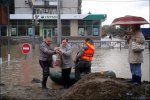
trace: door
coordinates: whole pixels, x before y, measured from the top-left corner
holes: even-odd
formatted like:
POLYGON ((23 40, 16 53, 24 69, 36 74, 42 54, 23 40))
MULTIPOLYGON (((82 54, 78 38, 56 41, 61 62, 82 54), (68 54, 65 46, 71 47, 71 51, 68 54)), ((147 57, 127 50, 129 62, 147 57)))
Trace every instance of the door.
POLYGON ((43 34, 44 32, 43 38, 50 37, 52 40, 52 29, 43 29, 43 34))

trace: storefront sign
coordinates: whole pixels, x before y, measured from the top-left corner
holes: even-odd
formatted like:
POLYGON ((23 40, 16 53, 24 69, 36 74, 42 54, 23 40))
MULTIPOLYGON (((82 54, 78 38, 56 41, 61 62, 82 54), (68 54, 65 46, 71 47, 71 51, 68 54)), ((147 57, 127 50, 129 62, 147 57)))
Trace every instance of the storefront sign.
MULTIPOLYGON (((61 19, 83 19, 87 17, 89 15, 87 14, 61 14, 61 19)), ((57 14, 36 14, 35 13, 34 18, 38 17, 36 18, 38 19, 44 20, 49 19, 57 19, 57 17, 58 19, 57 14)), ((32 19, 32 14, 10 14, 10 19, 14 20, 15 19, 32 19)))
POLYGON ((39 15, 38 19, 57 19, 57 15, 39 15))
POLYGON ((24 43, 23 42, 22 47, 21 49, 23 54, 28 54, 29 53, 31 49, 30 44, 26 43, 24 43))

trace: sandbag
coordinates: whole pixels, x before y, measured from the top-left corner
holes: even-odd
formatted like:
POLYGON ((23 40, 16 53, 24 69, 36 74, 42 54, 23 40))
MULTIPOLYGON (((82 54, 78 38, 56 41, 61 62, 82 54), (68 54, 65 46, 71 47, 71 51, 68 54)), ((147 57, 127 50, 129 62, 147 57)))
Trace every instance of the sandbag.
POLYGON ((100 74, 106 77, 112 78, 116 78, 116 76, 115 72, 111 71, 101 71, 100 74))
MULTIPOLYGON (((62 81, 62 75, 61 71, 53 71, 51 72, 50 73, 50 79, 54 82, 61 85, 63 84, 62 81)), ((76 82, 75 77, 75 73, 73 72, 71 72, 70 77, 70 84, 74 84, 76 82)))
MULTIPOLYGON (((62 85, 62 76, 60 75, 62 75, 61 71, 51 71, 50 74, 50 79, 54 82, 58 84, 62 85)), ((99 73, 100 75, 101 76, 112 78, 116 78, 116 74, 112 71, 102 71, 99 73)), ((75 76, 75 72, 71 72, 70 77, 70 83, 73 84, 76 82, 75 76)))

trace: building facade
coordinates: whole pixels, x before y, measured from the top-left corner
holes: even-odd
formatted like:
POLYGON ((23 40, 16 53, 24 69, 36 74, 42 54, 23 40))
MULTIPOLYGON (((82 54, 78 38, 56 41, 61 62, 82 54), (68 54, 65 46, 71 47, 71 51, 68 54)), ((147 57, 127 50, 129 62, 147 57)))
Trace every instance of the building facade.
MULTIPOLYGON (((6 27, 10 30, 3 31, 2 35, 4 36, 8 35, 9 32, 11 36, 32 36, 33 34, 33 24, 35 28, 35 34, 36 36, 47 37, 56 38, 57 36, 57 22, 58 16, 57 11, 58 1, 56 0, 10 0, 14 2, 14 13, 10 13, 9 27, 6 27)), ((99 37, 100 37, 101 31, 101 23, 106 20, 106 14, 81 14, 81 6, 82 0, 60 0, 60 16, 61 22, 62 36, 82 37, 86 36, 99 37)))

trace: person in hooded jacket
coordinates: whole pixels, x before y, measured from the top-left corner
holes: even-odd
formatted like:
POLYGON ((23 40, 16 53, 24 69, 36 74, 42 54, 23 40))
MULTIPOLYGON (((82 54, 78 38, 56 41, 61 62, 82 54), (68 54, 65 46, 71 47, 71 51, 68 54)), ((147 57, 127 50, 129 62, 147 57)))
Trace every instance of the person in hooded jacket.
POLYGON ((132 43, 133 41, 138 43, 142 45, 144 44, 145 40, 145 39, 140 29, 140 25, 137 24, 136 26, 136 24, 134 25, 135 24, 131 25, 131 30, 129 38, 128 37, 129 48, 128 61, 130 65, 130 69, 132 76, 132 78, 129 82, 133 83, 135 85, 140 85, 141 83, 142 72, 141 69, 141 63, 143 63, 143 51, 136 51, 132 50, 132 43))

